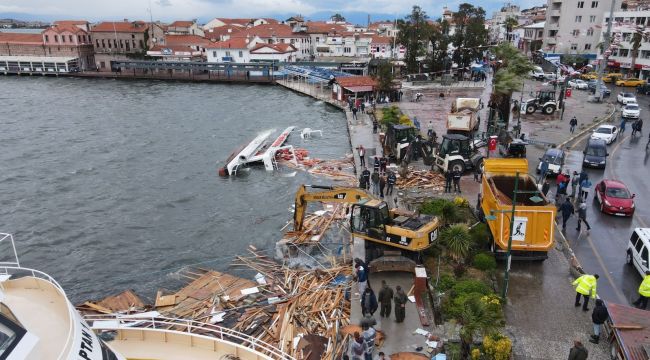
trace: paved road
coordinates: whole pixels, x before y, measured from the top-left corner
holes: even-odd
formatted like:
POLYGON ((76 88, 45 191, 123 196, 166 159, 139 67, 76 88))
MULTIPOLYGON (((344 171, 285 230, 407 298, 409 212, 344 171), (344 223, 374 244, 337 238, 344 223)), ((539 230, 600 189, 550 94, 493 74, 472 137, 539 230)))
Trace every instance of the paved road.
MULTIPOLYGON (((641 136, 631 137, 631 131, 628 123, 627 130, 616 142, 609 146, 608 164, 605 170, 588 169, 587 171, 594 186, 602 179, 614 179, 623 181, 636 196, 635 200, 637 207, 635 216, 631 218, 622 218, 600 213, 598 206, 593 200, 593 190, 590 195, 588 213, 588 219, 593 229, 588 233, 583 230, 579 235, 575 228, 575 218, 570 220, 565 234, 586 272, 600 274, 599 293, 605 300, 627 304, 636 299, 638 286, 641 280, 636 270, 625 264, 625 250, 632 231, 636 227, 650 227, 650 184, 645 180, 650 172, 650 152, 645 152, 645 145, 647 141, 648 127, 641 136)), ((581 168, 582 151, 588 138, 587 134, 573 142, 567 157, 567 167, 572 170, 581 168)), ((641 118, 650 119, 650 97, 639 95, 638 100, 642 108, 641 118)), ((622 88, 612 90, 613 98, 622 88)))

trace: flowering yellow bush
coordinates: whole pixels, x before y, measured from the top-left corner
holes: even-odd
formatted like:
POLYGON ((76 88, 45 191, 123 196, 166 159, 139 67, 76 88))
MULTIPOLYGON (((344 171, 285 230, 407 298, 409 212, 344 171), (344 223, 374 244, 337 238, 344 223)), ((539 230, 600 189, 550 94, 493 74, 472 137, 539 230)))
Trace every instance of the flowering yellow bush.
POLYGON ((481 301, 485 303, 485 304, 489 304, 500 305, 501 299, 500 297, 495 294, 491 294, 481 297, 481 301))
POLYGON ((410 118, 406 115, 405 116, 404 114, 399 117, 399 124, 407 126, 412 126, 414 125, 410 118))
POLYGON ((493 335, 485 336, 483 340, 483 349, 486 359, 495 360, 506 360, 510 359, 511 354, 512 350, 512 344, 511 340, 507 337, 501 334, 495 334, 493 335))
POLYGON ((474 360, 480 360, 482 355, 480 349, 477 348, 473 348, 471 352, 471 359, 474 360))
POLYGON ((453 201, 453 203, 459 207, 469 207, 469 203, 468 200, 462 197, 455 197, 453 201))

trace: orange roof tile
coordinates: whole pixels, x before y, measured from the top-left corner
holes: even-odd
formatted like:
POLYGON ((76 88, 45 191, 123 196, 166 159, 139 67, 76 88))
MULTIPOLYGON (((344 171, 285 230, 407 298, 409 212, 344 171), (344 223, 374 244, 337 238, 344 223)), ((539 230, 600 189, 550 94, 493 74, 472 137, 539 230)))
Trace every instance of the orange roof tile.
POLYGON ((351 76, 347 77, 336 77, 336 83, 343 87, 369 86, 377 86, 377 82, 372 78, 368 76, 351 76))
POLYGON ((345 26, 338 24, 329 24, 325 22, 320 22, 313 21, 315 22, 306 22, 305 24, 307 28, 306 32, 312 34, 318 34, 339 33, 345 32, 348 30, 345 26))
POLYGON ((172 23, 168 25, 171 27, 189 27, 193 25, 195 23, 192 21, 175 21, 172 23))
POLYGON ((40 33, 36 34, 26 33, 18 33, 0 32, 0 43, 34 45, 39 45, 43 44, 43 38, 40 33))
POLYGON ((148 23, 141 21, 127 22, 122 21, 118 22, 103 22, 96 25, 90 30, 93 32, 112 32, 141 33, 147 31, 148 27, 148 23))
POLYGON ((218 27, 204 31, 205 38, 219 40, 222 35, 231 35, 235 33, 243 30, 244 29, 238 26, 232 26, 228 25, 226 26, 218 27))
POLYGON ((85 25, 89 23, 88 21, 84 20, 58 20, 53 22, 53 25, 85 25))
POLYGON ((213 42, 206 38, 196 35, 166 35, 164 41, 166 45, 193 45, 208 46, 213 44, 213 42))
POLYGON ((374 44, 389 44, 392 42, 392 38, 390 37, 375 35, 373 35, 372 38, 371 43, 374 44))
POLYGON ((295 47, 290 44, 279 43, 275 44, 261 43, 256 45, 249 51, 259 53, 264 53, 264 51, 260 51, 265 48, 275 50, 275 53, 285 53, 298 51, 295 47))
POLYGON ((223 49, 229 48, 230 49, 247 49, 249 44, 249 43, 248 39, 244 38, 231 38, 230 40, 212 43, 209 47, 210 48, 223 49))
POLYGON ((74 25, 64 25, 56 24, 44 30, 44 31, 51 30, 58 33, 69 32, 73 33, 74 34, 80 33, 87 34, 85 30, 78 27, 74 25))
POLYGON ((236 24, 238 25, 245 26, 250 23, 253 20, 249 18, 217 18, 215 19, 219 20, 227 25, 232 25, 236 24))
POLYGON ((232 37, 252 37, 257 36, 261 38, 270 38, 274 36, 279 38, 300 37, 304 37, 304 34, 297 33, 293 33, 292 29, 290 26, 283 24, 264 24, 242 30, 232 35, 232 37))

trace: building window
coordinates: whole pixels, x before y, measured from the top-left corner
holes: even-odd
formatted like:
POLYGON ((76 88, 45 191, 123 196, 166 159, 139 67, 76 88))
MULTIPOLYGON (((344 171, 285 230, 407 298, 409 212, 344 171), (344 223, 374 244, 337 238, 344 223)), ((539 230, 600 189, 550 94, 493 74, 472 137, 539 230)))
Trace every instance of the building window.
POLYGON ((213 57, 216 58, 217 56, 217 52, 215 51, 213 51, 213 57))
POLYGON ((583 8, 584 6, 584 1, 580 1, 577 3, 577 7, 579 8, 583 8))
POLYGON ((591 15, 589 19, 589 22, 592 23, 596 22, 596 17, 595 15, 591 15))
POLYGON ((586 33, 587 36, 592 36, 593 34, 593 29, 591 28, 589 28, 586 33))
POLYGON ((628 57, 629 53, 629 49, 619 49, 619 51, 618 56, 623 57, 628 57))
POLYGON ((107 44, 109 49, 111 49, 112 48, 111 43, 110 39, 109 41, 108 39, 107 44))
POLYGON ((585 50, 591 50, 591 44, 585 44, 584 49, 585 50))
POLYGON ((55 43, 58 43, 59 39, 58 41, 58 35, 54 35, 54 39, 55 43))
POLYGON ((572 32, 573 37, 574 36, 578 36, 580 32, 580 30, 576 29, 575 28, 572 32))
POLYGON ((240 50, 239 53, 239 58, 243 58, 243 51, 240 50))
POLYGON ((126 50, 127 52, 130 51, 130 44, 128 40, 125 41, 126 50))
POLYGON ((134 34, 131 35, 133 40, 134 38, 135 40, 135 35, 134 34))
POLYGON ((73 35, 69 35, 69 42, 72 43, 74 42, 73 37, 73 35))
POLYGON ((591 8, 596 8, 598 7, 598 3, 600 2, 596 1, 592 1, 591 4, 591 8))
MULTIPOLYGON (((102 48, 106 48, 105 39, 100 40, 102 41, 102 48)), ((110 46, 110 43, 109 44, 110 46)))
POLYGON ((96 47, 99 48, 100 48, 100 44, 98 39, 96 39, 96 47))
POLYGON ((79 43, 82 42, 81 35, 78 35, 78 39, 77 39, 79 43))
POLYGON ((351 48, 349 47, 344 47, 344 53, 351 53, 351 48))
POLYGON ((123 49, 124 47, 123 41, 121 38, 119 44, 120 42, 120 48, 123 49))
POLYGON ((231 57, 231 55, 230 51, 225 51, 225 57, 231 57))
POLYGON ((577 50, 577 44, 571 44, 571 50, 577 50))
POLYGON ((144 44, 143 40, 139 40, 139 44, 141 49, 144 49, 144 44))
POLYGON ((135 49, 136 48, 136 44, 135 40, 132 40, 132 48, 135 49))
POLYGON ((46 43, 49 42, 49 36, 47 35, 43 36, 45 37, 45 41, 46 43))
POLYGON ((575 17, 575 21, 576 23, 580 23, 582 20, 582 16, 579 15, 575 17))
POLYGON ((65 36, 63 34, 61 37, 61 42, 64 43, 66 42, 65 36))

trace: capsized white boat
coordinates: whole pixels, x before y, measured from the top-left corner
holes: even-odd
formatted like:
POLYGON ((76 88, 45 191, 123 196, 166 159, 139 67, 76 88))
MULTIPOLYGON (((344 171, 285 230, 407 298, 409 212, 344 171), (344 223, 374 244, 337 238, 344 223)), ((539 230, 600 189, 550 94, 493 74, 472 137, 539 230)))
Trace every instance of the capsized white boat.
POLYGON ((287 149, 291 153, 293 153, 293 146, 289 145, 284 145, 295 126, 289 126, 270 144, 267 140, 275 130, 269 130, 262 133, 257 136, 247 145, 240 150, 233 152, 226 161, 226 165, 218 171, 220 176, 235 176, 240 167, 255 163, 262 163, 267 171, 272 171, 278 167, 275 161, 275 156, 278 151, 287 149))
POLYGON ((141 314, 134 316, 113 314, 83 318, 76 310, 57 281, 47 274, 38 270, 22 267, 19 262, 13 238, 10 234, 0 233, 0 253, 3 257, 10 253, 6 248, 13 250, 13 258, 8 261, 0 261, 0 358, 4 360, 51 360, 116 360, 139 359, 174 360, 232 359, 251 360, 295 360, 290 356, 271 345, 242 333, 218 326, 182 319, 160 318, 157 313, 141 314))

